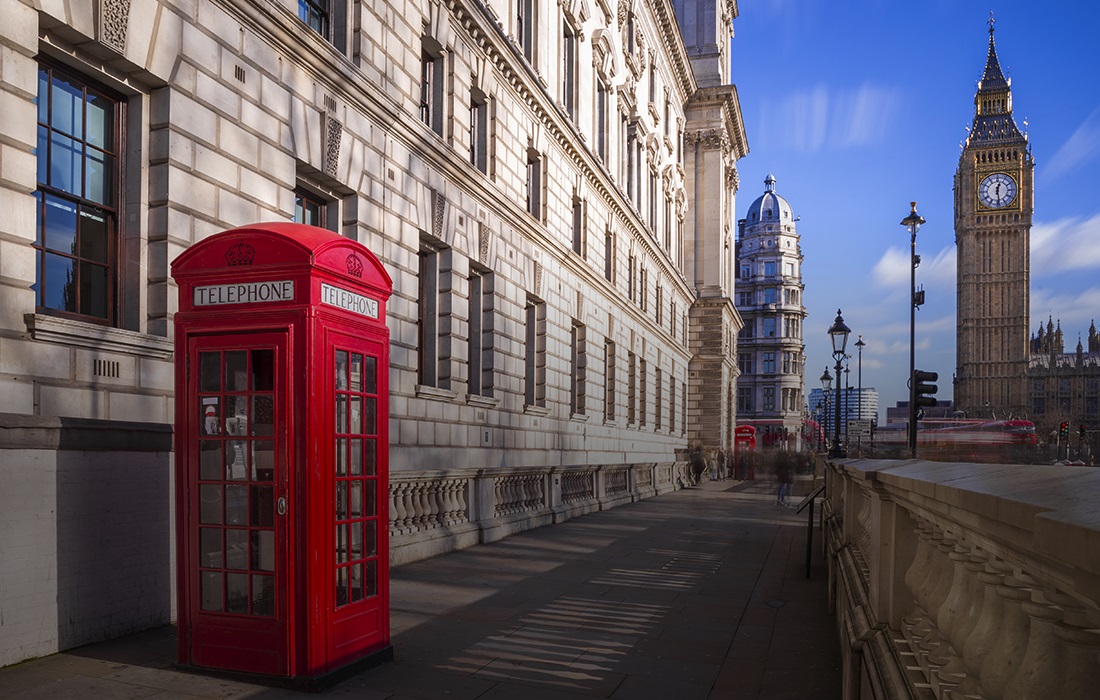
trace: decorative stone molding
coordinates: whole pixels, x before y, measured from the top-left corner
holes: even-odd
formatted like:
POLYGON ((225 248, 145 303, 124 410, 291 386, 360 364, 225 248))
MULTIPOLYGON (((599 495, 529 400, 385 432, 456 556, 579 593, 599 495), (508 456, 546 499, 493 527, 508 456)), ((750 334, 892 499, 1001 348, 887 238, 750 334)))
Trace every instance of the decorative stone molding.
POLYGON ((173 352, 173 343, 170 339, 138 332, 102 326, 75 320, 40 314, 25 314, 24 319, 30 337, 34 340, 57 343, 67 346, 76 346, 143 357, 165 360, 171 359, 173 352))
POLYGON ((325 174, 333 178, 337 177, 340 160, 339 156, 343 131, 343 124, 327 111, 324 116, 325 120, 323 170, 325 174))
POLYGON ((128 31, 128 23, 130 11, 130 0, 101 0, 99 16, 99 33, 98 40, 102 45, 115 51, 120 54, 125 54, 128 31))

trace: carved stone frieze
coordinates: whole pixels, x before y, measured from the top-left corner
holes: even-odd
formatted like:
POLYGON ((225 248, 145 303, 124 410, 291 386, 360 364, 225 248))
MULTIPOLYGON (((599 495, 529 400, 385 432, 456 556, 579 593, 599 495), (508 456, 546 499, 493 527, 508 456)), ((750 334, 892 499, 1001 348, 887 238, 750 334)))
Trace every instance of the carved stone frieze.
POLYGON ((130 0, 102 0, 100 6, 99 40, 101 44, 121 54, 125 53, 126 47, 128 23, 130 10, 130 0))
POLYGON ((331 177, 337 177, 340 149, 344 125, 330 114, 325 113, 325 134, 323 171, 331 177))

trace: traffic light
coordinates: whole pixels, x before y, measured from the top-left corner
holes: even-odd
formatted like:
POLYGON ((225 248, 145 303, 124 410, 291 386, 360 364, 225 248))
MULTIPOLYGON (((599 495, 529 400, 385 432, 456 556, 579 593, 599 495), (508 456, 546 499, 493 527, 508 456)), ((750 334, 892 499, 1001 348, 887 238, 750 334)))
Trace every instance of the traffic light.
POLYGON ((937 385, 928 382, 935 382, 938 378, 938 373, 915 369, 913 377, 914 384, 915 404, 916 411, 922 412, 923 407, 934 407, 937 402, 934 396, 938 389, 937 385))
POLYGON ((1079 438, 1083 441, 1086 437, 1086 426, 1082 424, 1079 428, 1079 438))
POLYGON ((1062 440, 1068 438, 1069 432, 1069 421, 1063 421, 1060 425, 1059 435, 1062 440))

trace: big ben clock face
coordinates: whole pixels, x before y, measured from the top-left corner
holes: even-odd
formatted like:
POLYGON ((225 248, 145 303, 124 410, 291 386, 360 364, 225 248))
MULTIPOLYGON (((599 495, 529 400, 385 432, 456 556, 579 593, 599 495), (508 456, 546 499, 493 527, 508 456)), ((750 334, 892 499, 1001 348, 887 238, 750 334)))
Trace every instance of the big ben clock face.
POLYGON ((1017 186, 1013 178, 1004 173, 994 173, 984 178, 981 182, 978 192, 979 199, 987 208, 998 209, 1008 206, 1015 200, 1017 192, 1017 186))

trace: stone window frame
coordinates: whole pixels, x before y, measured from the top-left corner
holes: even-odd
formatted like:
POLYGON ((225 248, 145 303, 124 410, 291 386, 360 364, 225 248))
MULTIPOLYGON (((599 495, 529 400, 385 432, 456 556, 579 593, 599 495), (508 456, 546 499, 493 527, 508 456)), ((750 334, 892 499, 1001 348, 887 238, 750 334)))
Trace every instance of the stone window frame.
POLYGON ((481 173, 488 174, 489 170, 490 118, 490 97, 476 84, 471 87, 470 94, 469 159, 471 164, 481 173))
POLYGON ((546 408, 546 337, 547 333, 546 302, 532 294, 528 294, 525 305, 525 362, 524 391, 525 407, 546 408))
POLYGON ((453 273, 453 248, 422 232, 418 257, 417 336, 417 395, 451 391, 450 355, 446 350, 451 347, 449 305, 446 298, 451 292, 451 277, 453 273))
POLYGON ((440 138, 444 137, 444 126, 448 121, 446 113, 446 59, 447 53, 442 45, 430 35, 424 35, 421 40, 419 120, 440 138))
POLYGON ((616 416, 616 342, 605 337, 604 346, 604 423, 614 423, 616 416))
POLYGON ((587 359, 587 330, 585 324, 574 318, 571 323, 570 344, 570 416, 582 416, 586 415, 587 359))
POLYGON ((469 277, 468 346, 468 395, 484 398, 492 398, 494 393, 495 353, 494 335, 495 325, 495 311, 494 296, 495 278, 491 269, 470 261, 469 277))

